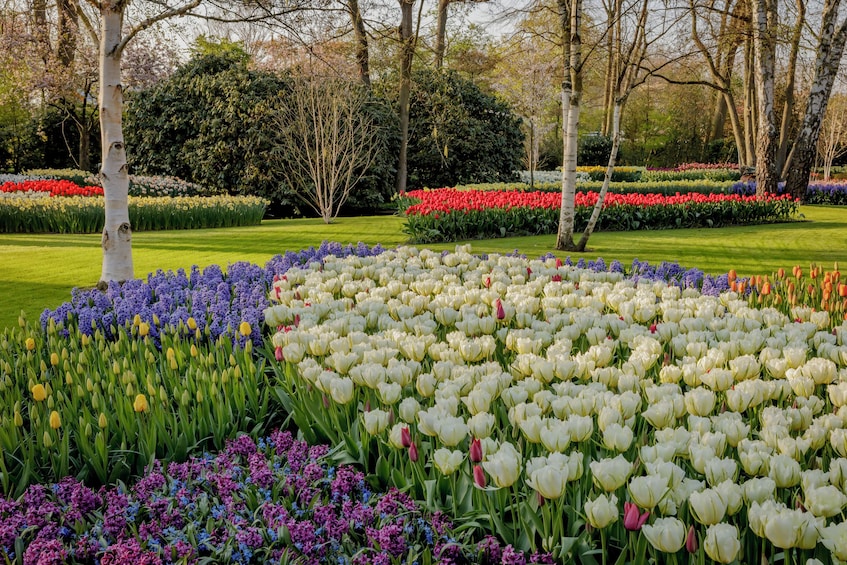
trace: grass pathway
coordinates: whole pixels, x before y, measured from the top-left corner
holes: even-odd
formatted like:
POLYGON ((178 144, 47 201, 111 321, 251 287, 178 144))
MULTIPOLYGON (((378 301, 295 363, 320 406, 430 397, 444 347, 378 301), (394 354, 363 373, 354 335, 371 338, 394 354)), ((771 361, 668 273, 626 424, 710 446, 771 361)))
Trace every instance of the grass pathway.
MULTIPOLYGON (((807 206, 800 209, 807 222, 729 228, 597 233, 592 236, 586 258, 618 259, 627 267, 634 258, 655 262, 668 260, 716 274, 734 268, 741 274, 763 274, 796 264, 820 263, 828 267, 835 260, 847 266, 847 208, 807 206)), ((401 219, 393 216, 344 218, 328 226, 317 219, 279 220, 263 222, 261 226, 227 229, 136 233, 133 241, 135 273, 138 277, 159 269, 188 268, 192 265, 227 264, 239 261, 250 261, 262 265, 275 254, 319 244, 325 240, 393 246, 406 242, 401 219)), ((14 324, 22 309, 30 320, 36 320, 45 307, 54 307, 69 298, 71 289, 76 286, 93 286, 99 278, 101 262, 100 235, 64 235, 0 234, 0 328, 14 324)), ((473 249, 479 252, 509 252, 517 249, 531 256, 537 256, 554 250, 555 235, 473 241, 473 249)), ((455 243, 427 246, 436 249, 453 249, 455 243)))

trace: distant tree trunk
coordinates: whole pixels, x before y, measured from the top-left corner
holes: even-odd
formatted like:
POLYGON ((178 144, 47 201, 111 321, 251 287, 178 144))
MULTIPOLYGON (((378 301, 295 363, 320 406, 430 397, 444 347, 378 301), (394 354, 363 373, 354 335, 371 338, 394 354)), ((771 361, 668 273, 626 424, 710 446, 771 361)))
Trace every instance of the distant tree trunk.
POLYGON ((78 17, 76 9, 75 0, 58 0, 58 32, 57 53, 61 65, 67 68, 71 66, 74 60, 76 54, 78 17))
POLYGON ((100 173, 105 197, 105 223, 102 235, 103 262, 100 282, 130 280, 134 277, 131 247, 132 232, 128 212, 128 193, 129 183, 126 154, 122 130, 122 118, 121 49, 124 2, 103 3, 101 10, 100 77, 99 102, 103 159, 100 173))
POLYGON ((399 27, 400 49, 400 78, 399 101, 400 130, 401 136, 396 183, 397 193, 406 191, 408 170, 408 163, 407 159, 408 145, 412 62, 414 53, 413 14, 414 0, 398 0, 401 8, 401 23, 399 27))
POLYGON ((580 27, 582 11, 582 0, 559 0, 559 16, 563 19, 567 16, 568 22, 562 22, 563 31, 567 33, 563 55, 568 57, 566 61, 566 75, 562 90, 563 111, 565 118, 562 200, 556 246, 556 250, 572 250, 576 248, 573 238, 575 219, 575 196, 578 132, 582 87, 581 64, 581 44, 580 27))
POLYGON ((437 15, 436 36, 434 50, 434 65, 436 69, 441 69, 443 66, 444 55, 446 50, 446 24, 448 16, 448 11, 451 0, 438 0, 437 11, 437 15))
POLYGON ((756 139, 757 113, 755 90, 754 58, 752 41, 748 41, 746 48, 745 65, 745 74, 743 83, 744 91, 744 141, 745 151, 747 155, 747 165, 756 166, 755 139, 756 139))
POLYGON ((776 171, 780 172, 780 178, 784 178, 787 173, 787 155, 789 148, 791 131, 793 127, 793 118, 795 106, 795 80, 797 61, 803 29, 806 22, 805 13, 805 0, 794 0, 797 6, 798 14, 791 41, 791 47, 788 65, 786 72, 787 77, 784 96, 778 147, 776 152, 775 163, 776 171))
POLYGON ((369 50, 368 39, 358 0, 347 0, 347 9, 350 16, 356 44, 356 59, 360 80, 364 86, 370 88, 371 84, 369 73, 369 50))
POLYGON ((777 192, 778 174, 776 169, 777 131, 775 119, 774 91, 775 87, 775 39, 774 35, 778 21, 776 0, 754 0, 754 24, 753 31, 755 58, 755 81, 758 118, 756 141, 756 171, 758 195, 777 192))
POLYGON ((35 33, 35 38, 39 44, 39 48, 46 54, 50 52, 50 46, 49 33, 47 21, 47 0, 33 0, 32 5, 35 33))
POLYGON ((839 67, 847 38, 847 18, 836 26, 836 20, 842 0, 826 0, 822 20, 822 25, 816 57, 815 75, 807 102, 803 123, 789 159, 790 165, 785 191, 796 198, 804 199, 812 167, 814 163, 821 126, 839 67))

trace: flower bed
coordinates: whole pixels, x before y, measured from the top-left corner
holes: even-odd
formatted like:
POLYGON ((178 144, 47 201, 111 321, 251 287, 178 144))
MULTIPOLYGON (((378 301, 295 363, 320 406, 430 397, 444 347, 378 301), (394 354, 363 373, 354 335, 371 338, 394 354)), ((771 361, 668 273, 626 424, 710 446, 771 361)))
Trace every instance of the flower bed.
POLYGON ((80 186, 73 182, 66 180, 27 180, 20 182, 6 182, 0 185, 0 193, 14 194, 15 193, 45 193, 52 197, 95 196, 103 196, 103 189, 98 186, 80 186))
MULTIPOLYGON (((251 196, 175 197, 131 197, 129 199, 129 217, 134 230, 139 231, 215 228, 256 225, 261 222, 268 200, 251 196)), ((54 198, 50 197, 22 199, 0 199, 0 233, 97 233, 102 231, 104 223, 104 202, 102 197, 71 196, 54 198)), ((42 183, 67 181, 31 181, 42 183)), ((103 190, 96 187, 89 187, 93 190, 103 190)))
MULTIPOLYGON (((729 192, 733 185, 731 182, 707 180, 679 180, 675 181, 625 182, 612 182, 609 186, 609 192, 617 194, 656 194, 672 196, 678 193, 725 194, 729 192)), ((561 194, 561 180, 554 182, 537 182, 532 190, 528 183, 496 183, 463 185, 457 186, 455 190, 494 191, 515 191, 526 192, 530 191, 553 192, 561 194)), ((599 181, 577 181, 577 188, 584 192, 599 192, 603 183, 599 181)))
POLYGON ((372 258, 329 259, 319 267, 292 269, 273 286, 274 306, 264 314, 268 325, 281 328, 272 340, 280 397, 305 435, 326 436, 385 482, 408 489, 432 510, 446 510, 485 527, 518 548, 550 551, 563 563, 578 558, 644 563, 648 553, 655 562, 761 562, 847 559, 842 510, 847 506, 847 426, 843 407, 847 404, 847 326, 810 307, 754 308, 755 298, 728 292, 712 297, 660 283, 626 281, 622 273, 579 271, 552 258, 530 261, 517 257, 473 257, 464 248, 448 254, 402 249, 372 258))
MULTIPOLYGON (((347 466, 336 466, 328 456, 328 446, 307 446, 287 432, 279 432, 255 442, 245 435, 229 443, 221 454, 153 468, 128 491, 121 486, 94 491, 70 478, 50 487, 33 485, 19 501, 0 499, 0 559, 41 565, 67 563, 135 564, 198 563, 306 563, 365 565, 388 565, 392 563, 486 563, 482 557, 505 552, 517 562, 526 563, 527 558, 513 549, 489 540, 477 547, 469 541, 468 531, 453 533, 450 521, 444 515, 425 516, 409 497, 393 489, 383 494, 373 492, 360 471, 347 466)), ((537 555, 532 562, 544 562, 537 555)))
MULTIPOLYGON (((808 186, 803 200, 807 204, 840 205, 847 205, 847 183, 840 181, 821 182, 811 182, 808 186)), ((732 185, 731 190, 732 194, 751 195, 756 194, 756 181, 739 182, 732 185)), ((778 194, 783 194, 785 187, 785 183, 781 181, 778 185, 778 194)))
MULTIPOLYGON (((512 235, 556 233, 562 196, 557 193, 505 191, 462 191, 454 189, 410 190, 400 204, 406 217, 404 230, 414 242, 451 241, 512 235)), ((640 229, 657 229, 707 227, 787 221, 797 213, 797 203, 788 196, 771 196, 763 198, 734 195, 677 194, 672 196, 652 194, 608 194, 596 230, 601 231, 622 231, 640 229)), ((584 229, 599 194, 578 192, 576 196, 575 225, 577 230, 584 229)))

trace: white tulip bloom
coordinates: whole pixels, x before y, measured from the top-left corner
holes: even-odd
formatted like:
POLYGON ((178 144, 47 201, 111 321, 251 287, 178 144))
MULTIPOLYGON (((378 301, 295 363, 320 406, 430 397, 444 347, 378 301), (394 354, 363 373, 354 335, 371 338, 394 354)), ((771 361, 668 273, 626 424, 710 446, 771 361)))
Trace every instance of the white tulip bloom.
POLYGON ((704 543, 704 549, 707 555, 712 559, 720 563, 727 564, 735 560, 741 549, 738 530, 736 526, 723 523, 708 526, 704 543))
POLYGON ((628 490, 632 499, 638 506, 647 510, 651 510, 656 507, 659 503, 669 491, 667 478, 657 475, 649 475, 632 478, 629 482, 628 490))
POLYGON ((595 528, 602 529, 613 523, 619 519, 620 510, 617 505, 618 501, 617 497, 613 493, 609 498, 604 494, 600 494, 597 498, 586 500, 584 505, 584 509, 587 521, 595 528))
POLYGON ((633 469, 633 464, 622 455, 619 455, 614 458, 595 461, 590 461, 589 466, 593 480, 595 485, 607 492, 613 492, 625 484, 629 477, 633 469))
POLYGON ((676 553, 681 549, 685 543, 687 531, 684 524, 677 518, 670 517, 656 519, 653 524, 645 524, 641 531, 650 543, 656 550, 668 553, 676 553))
POLYGON ((451 450, 444 448, 439 448, 433 454, 433 462, 437 469, 444 475, 450 475, 456 471, 464 460, 464 456, 463 452, 456 450, 451 450))

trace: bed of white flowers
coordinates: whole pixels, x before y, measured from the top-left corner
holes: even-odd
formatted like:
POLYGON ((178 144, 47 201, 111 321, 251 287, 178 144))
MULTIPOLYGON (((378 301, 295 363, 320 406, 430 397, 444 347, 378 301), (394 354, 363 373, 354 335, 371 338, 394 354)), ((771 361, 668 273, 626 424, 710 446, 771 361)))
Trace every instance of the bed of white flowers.
POLYGON ((562 562, 656 563, 807 563, 847 561, 847 371, 846 325, 835 325, 826 313, 797 307, 789 317, 773 309, 755 309, 733 291, 714 298, 664 283, 632 282, 618 273, 597 273, 563 265, 557 259, 531 260, 508 256, 477 257, 466 247, 447 254, 402 247, 375 257, 334 259, 290 271, 274 284, 265 322, 278 329, 267 352, 276 357, 277 393, 307 439, 328 439, 338 446, 338 458, 362 463, 375 481, 406 489, 433 510, 447 510, 470 527, 490 531, 521 549, 545 549, 562 562))

